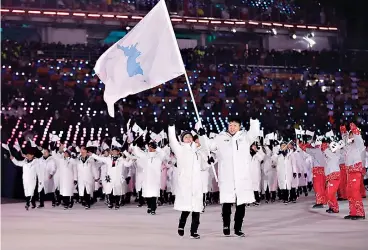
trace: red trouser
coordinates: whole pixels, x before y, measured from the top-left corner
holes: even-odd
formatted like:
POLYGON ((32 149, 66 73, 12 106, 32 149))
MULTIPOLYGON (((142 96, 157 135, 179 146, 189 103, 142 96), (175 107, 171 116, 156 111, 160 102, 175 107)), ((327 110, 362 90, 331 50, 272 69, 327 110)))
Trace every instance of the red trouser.
POLYGON ((365 198, 366 196, 366 190, 364 184, 364 177, 366 173, 366 171, 364 167, 363 170, 361 182, 360 190, 362 198, 365 198))
POLYGON ((336 196, 336 193, 339 187, 340 181, 340 172, 333 172, 326 177, 327 181, 326 193, 327 199, 327 203, 330 209, 331 209, 335 212, 339 212, 339 207, 336 196))
POLYGON ((346 188, 347 184, 347 169, 345 165, 346 164, 340 164, 340 183, 338 191, 338 197, 346 200, 347 198, 346 188))
POLYGON ((350 216, 365 216, 364 206, 362 200, 361 190, 360 190, 362 179, 362 171, 358 165, 363 163, 359 163, 348 167, 347 186, 347 192, 349 204, 350 216))
POLYGON ((324 167, 314 167, 312 168, 313 176, 313 185, 316 197, 316 204, 326 204, 326 192, 325 188, 326 178, 324 172, 324 167))

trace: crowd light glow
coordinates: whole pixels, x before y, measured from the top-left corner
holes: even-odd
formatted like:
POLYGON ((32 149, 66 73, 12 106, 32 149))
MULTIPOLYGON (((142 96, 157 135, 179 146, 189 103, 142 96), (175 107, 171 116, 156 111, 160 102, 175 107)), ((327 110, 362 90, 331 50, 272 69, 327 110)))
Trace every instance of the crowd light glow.
MULTIPOLYGON (((293 28, 306 29, 317 29, 323 31, 338 31, 337 27, 316 26, 304 25, 296 25, 284 23, 280 23, 260 22, 249 20, 250 21, 234 20, 213 20, 213 18, 201 18, 185 17, 181 18, 173 17, 171 19, 172 22, 180 23, 191 23, 195 24, 198 23, 208 25, 216 24, 219 25, 227 26, 231 25, 235 27, 244 26, 249 25, 256 26, 260 25, 270 27, 274 26, 275 27, 293 28)), ((33 14, 49 16, 55 16, 53 15, 64 16, 84 17, 91 18, 109 18, 124 19, 141 20, 145 16, 137 15, 117 15, 109 13, 91 13, 83 11, 75 12, 66 12, 54 10, 46 10, 12 9, 0 9, 1 13, 11 13, 24 15, 33 14)))

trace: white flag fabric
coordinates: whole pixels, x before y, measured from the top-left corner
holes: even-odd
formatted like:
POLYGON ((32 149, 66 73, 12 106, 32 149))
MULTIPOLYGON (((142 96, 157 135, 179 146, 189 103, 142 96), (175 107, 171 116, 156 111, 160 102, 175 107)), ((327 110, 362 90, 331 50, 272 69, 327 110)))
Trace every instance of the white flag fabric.
POLYGON ((135 94, 157 86, 166 82, 185 73, 185 69, 167 9, 165 1, 161 0, 156 5, 127 35, 112 46, 104 53, 100 57, 97 61, 94 70, 101 80, 105 85, 104 99, 108 107, 108 111, 110 116, 114 117, 114 103, 120 99, 132 94, 135 94))

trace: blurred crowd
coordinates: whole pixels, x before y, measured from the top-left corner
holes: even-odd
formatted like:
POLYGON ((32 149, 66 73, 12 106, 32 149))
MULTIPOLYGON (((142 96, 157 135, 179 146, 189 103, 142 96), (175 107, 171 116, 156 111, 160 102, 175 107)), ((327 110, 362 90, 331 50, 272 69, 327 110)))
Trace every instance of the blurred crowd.
MULTIPOLYGON (((253 50, 246 51, 228 47, 212 47, 182 50, 182 55, 187 68, 194 95, 201 115, 205 120, 209 129, 217 132, 227 126, 223 122, 224 117, 237 115, 248 121, 250 117, 258 117, 265 127, 265 132, 277 130, 286 136, 293 136, 295 125, 322 133, 333 129, 337 131, 340 125, 354 121, 363 131, 368 131, 368 80, 366 72, 347 70, 339 67, 348 60, 355 61, 353 54, 343 55, 347 60, 337 60, 342 56, 335 52, 292 51, 278 52, 270 52, 253 50)), ((194 125, 194 110, 184 77, 180 77, 160 86, 123 99, 116 104, 116 117, 112 118, 108 116, 103 97, 104 86, 93 72, 95 56, 89 59, 80 54, 70 58, 71 53, 75 52, 100 55, 108 47, 99 47, 88 45, 24 44, 4 40, 2 44, 1 105, 1 133, 3 141, 37 134, 41 138, 43 134, 53 131, 64 131, 64 137, 69 130, 78 139, 83 136, 96 138, 98 128, 106 129, 101 136, 115 136, 133 115, 143 128, 147 126, 156 131, 166 128, 169 117, 176 114, 183 129, 194 125), (53 57, 48 51, 66 54, 62 57, 53 57), (77 125, 85 130, 76 130, 77 125)), ((363 136, 367 139, 367 132, 363 136)))
MULTIPOLYGON (((202 0, 166 0, 170 12, 174 14, 189 16, 208 17, 212 17, 230 19, 257 20, 315 24, 328 25, 335 25, 339 19, 336 16, 335 9, 325 6, 318 0, 307 1, 297 0, 202 0)), ((8 7, 21 7, 42 8, 65 9, 125 13, 127 12, 134 13, 147 12, 156 4, 158 0, 47 0, 5 0, 2 4, 8 7)))

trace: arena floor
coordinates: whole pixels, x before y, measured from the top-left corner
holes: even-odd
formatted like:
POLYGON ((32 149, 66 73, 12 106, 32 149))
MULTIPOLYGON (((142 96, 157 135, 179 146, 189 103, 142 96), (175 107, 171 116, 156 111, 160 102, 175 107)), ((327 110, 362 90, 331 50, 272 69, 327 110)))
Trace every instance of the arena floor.
MULTIPOLYGON (((78 205, 71 210, 65 212, 61 207, 51 208, 48 202, 45 209, 25 211, 23 204, 5 204, 1 205, 2 215, 2 236, 1 240, 2 250, 41 250, 45 249, 62 250, 68 249, 75 250, 127 249, 148 250, 180 249, 187 250, 194 248, 204 250, 209 249, 214 250, 233 249, 286 250, 290 249, 307 250, 335 250, 339 249, 360 250, 367 249, 368 221, 347 221, 342 219, 348 210, 346 201, 341 203, 341 213, 337 215, 329 215, 325 213, 325 209, 317 211, 310 209, 313 202, 312 197, 303 198, 296 204, 282 205, 282 203, 270 204, 263 204, 257 208, 251 208, 247 210, 243 231, 247 234, 247 238, 223 237, 221 233, 222 227, 221 223, 220 206, 210 206, 202 216, 199 232, 201 236, 200 240, 190 240, 188 234, 189 226, 187 225, 185 238, 177 237, 177 224, 179 213, 175 211, 169 206, 159 207, 156 216, 148 215, 145 208, 138 208, 132 205, 124 207, 117 211, 108 209, 101 203, 87 211, 78 205)), ((366 212, 368 207, 368 200, 365 199, 366 212)))

